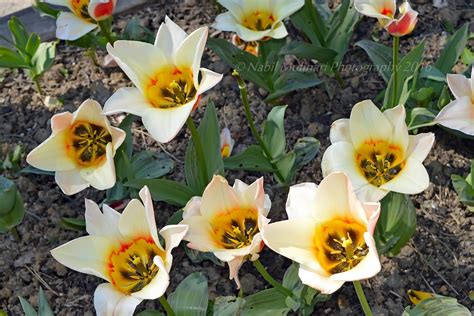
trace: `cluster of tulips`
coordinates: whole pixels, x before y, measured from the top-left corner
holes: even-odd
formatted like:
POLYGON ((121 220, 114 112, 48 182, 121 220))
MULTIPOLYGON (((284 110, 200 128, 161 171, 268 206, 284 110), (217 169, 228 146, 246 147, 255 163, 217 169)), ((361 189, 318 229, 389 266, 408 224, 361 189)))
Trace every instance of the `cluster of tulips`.
MULTIPOLYGON (((71 269, 96 276, 107 282, 98 286, 94 294, 94 305, 98 315, 132 315, 140 301, 159 299, 170 316, 174 313, 165 298, 173 261, 172 251, 185 239, 188 247, 201 252, 211 252, 220 260, 228 264, 230 278, 240 287, 239 270, 245 262, 250 261, 260 268, 259 254, 265 246, 299 264, 298 276, 303 284, 326 294, 334 293, 346 282, 353 282, 364 312, 371 314, 359 281, 373 277, 382 269, 373 234, 381 211, 380 201, 390 192, 417 194, 429 187, 429 176, 423 164, 433 145, 435 138, 433 133, 409 134, 404 104, 394 106, 382 112, 371 100, 365 100, 354 105, 350 117, 332 123, 330 133, 331 144, 324 154, 321 166, 324 178, 320 183, 300 183, 290 187, 286 205, 287 220, 271 222, 271 200, 265 192, 263 177, 249 185, 237 179, 231 187, 223 176, 215 175, 200 196, 194 197, 185 205, 181 223, 157 230, 151 192, 145 185, 139 192, 140 199, 132 199, 121 213, 104 204, 102 211, 94 201, 85 200, 86 235, 51 250, 53 258, 71 269)), ((108 41, 107 52, 133 83, 133 87, 120 88, 109 98, 103 107, 94 100, 86 100, 74 113, 66 112, 54 115, 51 120, 52 135, 29 154, 26 162, 39 169, 55 172, 55 180, 65 194, 73 195, 91 186, 98 190, 111 189, 116 183, 116 166, 113 159, 127 136, 123 130, 111 125, 107 116, 122 113, 138 115, 150 136, 159 143, 171 142, 188 121, 199 104, 203 94, 220 83, 223 75, 200 67, 208 35, 208 27, 202 27, 189 34, 166 16, 159 29, 154 44, 128 40, 108 41)), ((217 16, 214 29, 235 33, 232 42, 243 50, 259 55, 259 42, 287 37, 284 20, 303 7, 304 0, 218 0, 228 11, 217 16)), ((106 31, 103 21, 112 15, 117 1, 97 0, 46 0, 50 4, 67 6, 70 12, 61 12, 57 18, 57 38, 75 40, 99 27, 106 31)), ((460 75, 448 76, 449 86, 456 99, 442 110, 436 120, 448 127, 474 136, 474 82, 460 75)), ((364 15, 377 18, 382 26, 396 39, 412 32, 416 25, 418 13, 405 1, 399 8, 397 17, 395 0, 355 0, 354 8, 364 15)), ((230 157, 234 143, 227 128, 221 136, 221 152, 224 157, 230 157)), ((202 142, 198 135, 191 130, 194 143, 202 142)), ((285 288, 274 280, 272 284, 285 292, 285 288)))

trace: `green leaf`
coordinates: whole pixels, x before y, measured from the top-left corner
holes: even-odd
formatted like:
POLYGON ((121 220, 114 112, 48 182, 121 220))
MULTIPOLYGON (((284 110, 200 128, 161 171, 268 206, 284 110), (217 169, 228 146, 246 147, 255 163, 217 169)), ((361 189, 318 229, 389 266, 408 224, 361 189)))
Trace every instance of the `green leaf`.
POLYGON ((416 229, 416 210, 409 196, 401 193, 390 192, 381 202, 381 212, 375 231, 374 237, 380 254, 388 253, 391 257, 397 255, 414 234, 416 229))
POLYGON ((432 123, 436 115, 429 110, 425 108, 424 108, 417 107, 412 109, 409 113, 409 121, 408 125, 409 129, 415 129, 418 127, 422 127, 432 123))
POLYGON ((141 24, 139 18, 133 18, 128 21, 123 31, 121 40, 129 40, 145 42, 153 44, 155 40, 155 34, 149 29, 141 24))
POLYGON ((260 147, 261 146, 253 145, 247 148, 242 152, 231 156, 225 159, 224 160, 225 168, 231 170, 244 170, 248 171, 271 172, 275 172, 272 166, 264 155, 260 147))
POLYGON ((8 68, 12 69, 19 68, 30 68, 31 66, 17 53, 5 47, 0 47, 0 68, 8 68))
POLYGON ((35 71, 36 75, 40 75, 50 69, 54 62, 56 55, 56 46, 57 42, 50 42, 46 43, 41 43, 36 51, 35 55, 32 58, 31 63, 35 71))
POLYGON ((295 145, 293 150, 296 155, 296 160, 294 166, 294 173, 305 165, 309 163, 315 158, 319 151, 320 147, 320 141, 312 137, 304 137, 299 139, 298 139, 295 145))
POLYGON ((37 34, 33 33, 32 33, 29 38, 25 48, 27 53, 29 57, 30 58, 35 55, 36 51, 37 51, 41 43, 40 37, 37 34))
POLYGON ((63 217, 60 222, 60 225, 64 228, 70 230, 77 231, 81 232, 86 230, 86 223, 84 218, 83 217, 75 218, 69 218, 63 217))
POLYGON ((152 179, 159 178, 171 172, 174 167, 174 163, 172 159, 164 155, 149 151, 143 151, 133 156, 131 161, 130 172, 129 180, 138 179, 152 179))
POLYGON ((193 191, 187 186, 179 182, 174 181, 165 179, 139 179, 126 183, 125 186, 131 187, 139 190, 146 185, 149 189, 151 193, 152 197, 154 201, 162 201, 169 204, 179 206, 181 207, 186 205, 187 202, 195 195, 193 191))
POLYGON ((456 299, 454 298, 442 296, 437 295, 436 297, 430 298, 425 299, 419 302, 414 308, 406 307, 404 313, 403 311, 403 316, 443 316, 447 315, 466 316, 470 316, 472 315, 468 308, 458 303, 456 299))
POLYGON ((177 211, 173 213, 173 214, 167 221, 167 225, 175 225, 180 223, 183 219, 183 213, 184 213, 183 209, 181 209, 177 211))
POLYGON ((474 53, 469 47, 465 47, 461 55, 461 59, 464 64, 469 66, 470 65, 474 64, 474 53))
POLYGON ((8 25, 9 29, 12 36, 13 41, 19 52, 23 54, 26 50, 27 43, 29 38, 29 35, 24 25, 23 24, 17 17, 14 16, 9 20, 8 25))
POLYGON ((264 64, 260 64, 259 59, 255 56, 244 51, 234 46, 234 45, 223 39, 209 38, 207 42, 207 47, 213 51, 227 64, 238 71, 241 76, 246 80, 253 82, 268 91, 271 90, 266 79, 263 75, 262 69, 264 69, 266 65, 264 64))
POLYGON ((294 152, 290 152, 280 157, 277 163, 277 166, 285 180, 285 183, 289 183, 293 177, 293 173, 294 167, 296 160, 296 155, 294 152))
POLYGON ((459 200, 468 207, 468 209, 474 212, 474 189, 473 185, 474 181, 474 159, 471 162, 471 172, 464 178, 458 175, 451 175, 452 184, 459 197, 459 200))
POLYGON ((137 316, 165 316, 164 314, 158 311, 154 310, 147 310, 143 311, 137 314, 137 316))
POLYGON ((174 292, 169 296, 168 300, 177 316, 205 316, 207 311, 208 301, 208 287, 206 278, 201 272, 195 272, 186 277, 178 286, 174 292))
POLYGON ((126 134, 125 140, 122 144, 118 149, 114 158, 115 167, 118 179, 122 181, 127 177, 132 157, 133 147, 133 142, 131 130, 131 126, 137 117, 133 115, 129 114, 124 119, 120 124, 119 128, 123 130, 126 134))
POLYGON ((47 16, 51 17, 55 19, 57 18, 60 12, 59 10, 56 10, 50 7, 50 5, 44 2, 42 1, 44 0, 33 0, 32 3, 33 8, 37 11, 40 12, 40 16, 47 16))
POLYGON ((468 28, 469 24, 467 22, 464 26, 459 29, 451 36, 446 45, 440 56, 434 65, 438 69, 445 74, 450 73, 453 67, 459 59, 467 43, 468 33, 468 28))
POLYGON ((292 41, 283 47, 279 54, 286 55, 293 55, 299 58, 308 59, 313 59, 317 60, 322 63, 331 63, 337 55, 337 52, 331 49, 326 48, 312 44, 304 42, 298 41, 292 41))
MULTIPOLYGON (((0 233, 5 233, 9 231, 14 227, 21 223, 23 219, 25 211, 24 203, 19 191, 15 189, 15 200, 13 206, 9 210, 3 209, 0 215, 0 233)), ((8 189, 9 193, 6 193, 6 196, 12 194, 8 189)), ((0 176, 0 179, 7 179, 0 176)), ((3 189, 2 192, 6 192, 3 189)), ((3 183, 5 181, 0 181, 3 183)), ((3 202, 1 198, 0 201, 3 202)))
POLYGON ((38 316, 38 314, 32 306, 27 300, 20 296, 19 298, 21 306, 25 315, 26 316, 38 316))
POLYGON ((267 119, 264 124, 263 127, 262 137, 271 154, 273 159, 277 158, 284 153, 286 145, 285 129, 284 124, 285 111, 287 107, 286 105, 284 106, 278 106, 274 107, 268 115, 267 119))
POLYGON ((55 172, 42 170, 34 167, 32 166, 28 166, 26 167, 20 171, 20 173, 33 174, 41 175, 54 176, 55 174, 55 172))
POLYGON ((188 247, 184 247, 185 251, 185 252, 188 257, 194 264, 198 264, 204 261, 210 261, 216 265, 223 267, 226 265, 221 261, 211 252, 204 252, 195 250, 188 247))
POLYGON ((272 93, 266 97, 265 101, 268 102, 272 101, 291 92, 302 89, 313 87, 319 85, 324 82, 318 78, 316 74, 317 73, 309 72, 289 71, 279 75, 274 84, 274 88, 272 93))
POLYGON ((265 316, 286 315, 290 312, 290 308, 286 304, 286 295, 282 294, 275 289, 271 288, 271 289, 264 290, 252 295, 245 297, 245 304, 243 309, 241 315, 250 316, 265 316))
POLYGON ((242 310, 245 303, 245 299, 244 298, 229 296, 223 297, 217 297, 214 302, 213 316, 231 316, 242 315, 242 310))
POLYGON ((305 6, 290 17, 291 22, 302 32, 310 39, 311 43, 316 44, 322 45, 319 40, 316 32, 316 28, 320 31, 324 39, 326 37, 328 30, 325 22, 322 15, 314 5, 313 5, 311 0, 309 1, 305 1, 305 6))
POLYGON ((10 213, 14 207, 16 202, 17 194, 17 187, 14 182, 7 178, 0 175, 0 201, 2 202, 0 206, 0 216, 10 213))
POLYGON ((392 74, 387 89, 385 93, 384 103, 384 108, 388 108, 393 107, 399 104, 403 90, 401 89, 409 77, 413 76, 413 74, 419 66, 421 64, 424 50, 425 41, 423 40, 411 51, 404 57, 400 61, 398 65, 397 78, 397 84, 398 88, 396 97, 395 104, 392 104, 392 92, 394 84, 394 78, 392 74))
POLYGON ((38 312, 39 316, 54 316, 54 315, 51 308, 49 304, 42 288, 40 288, 39 293, 39 303, 38 312))
POLYGON ((207 169, 207 179, 203 179, 199 164, 197 153, 192 139, 189 141, 185 157, 185 175, 188 186, 198 195, 201 195, 207 185, 215 174, 223 174, 224 170, 224 165, 220 149, 220 133, 216 110, 214 104, 211 100, 207 106, 202 121, 197 129, 205 156, 205 162, 207 169))
POLYGON ((354 44, 364 50, 367 54, 376 68, 380 75, 381 75, 385 82, 389 82, 392 72, 391 66, 392 60, 392 49, 382 44, 378 43, 368 40, 361 40, 354 44))

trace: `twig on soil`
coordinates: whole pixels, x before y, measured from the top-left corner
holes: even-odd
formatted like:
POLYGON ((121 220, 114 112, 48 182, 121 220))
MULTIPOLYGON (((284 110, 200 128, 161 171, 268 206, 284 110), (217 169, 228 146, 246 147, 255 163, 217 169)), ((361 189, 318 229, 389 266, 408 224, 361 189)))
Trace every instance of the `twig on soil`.
POLYGON ((406 300, 405 297, 402 296, 392 290, 390 290, 389 293, 403 300, 406 300))
POLYGON ((43 286, 57 296, 63 296, 63 294, 59 293, 52 289, 46 281, 40 276, 38 272, 26 265, 25 264, 26 269, 40 282, 43 286))
POLYGON ((438 242, 446 248, 454 258, 456 268, 459 269, 459 262, 456 255, 452 249, 444 242, 435 235, 432 231, 425 227, 420 227, 423 229, 427 231, 433 238, 436 242, 438 242))
POLYGON ((424 274, 420 274, 421 277, 427 286, 431 291, 432 293, 436 293, 436 291, 434 289, 429 283, 423 275, 424 274))
POLYGON ((411 244, 410 243, 411 246, 418 255, 423 263, 424 263, 447 285, 451 288, 456 295, 459 295, 458 291, 443 277, 443 275, 426 260, 421 252, 417 249, 415 245, 411 244))
MULTIPOLYGON (((175 161, 180 164, 184 164, 184 161, 183 161, 179 159, 168 151, 166 149, 162 143, 158 142, 157 143, 158 145, 165 154, 175 161)), ((142 130, 138 129, 132 129, 132 131, 136 132, 142 136, 143 137, 147 137, 152 138, 150 134, 142 130)))
POLYGON ((42 219, 37 215, 29 211, 26 211, 27 214, 33 217, 39 221, 40 220, 42 219))

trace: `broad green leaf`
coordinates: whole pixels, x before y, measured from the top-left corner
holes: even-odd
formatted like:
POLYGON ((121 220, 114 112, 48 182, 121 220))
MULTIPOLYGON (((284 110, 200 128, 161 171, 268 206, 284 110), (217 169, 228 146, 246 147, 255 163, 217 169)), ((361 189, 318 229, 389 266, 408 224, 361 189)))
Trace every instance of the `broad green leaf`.
POLYGON ((147 310, 143 311, 137 314, 137 316, 165 316, 164 314, 158 311, 154 310, 147 310))
POLYGON ((397 68, 397 87, 398 87, 396 99, 393 105, 392 97, 394 85, 394 80, 393 73, 388 84, 387 91, 386 89, 383 105, 384 103, 384 108, 389 108, 394 107, 399 104, 400 98, 402 94, 402 89, 405 83, 410 76, 412 76, 419 66, 421 64, 424 50, 425 41, 423 40, 411 51, 404 57, 399 61, 397 68))
POLYGON ((205 163, 207 170, 207 178, 203 180, 198 157, 193 139, 190 139, 186 152, 185 159, 185 175, 187 184, 197 195, 201 195, 207 185, 215 174, 223 174, 224 170, 224 165, 220 148, 220 130, 214 103, 211 100, 207 105, 206 110, 198 128, 197 129, 201 142, 202 147, 205 157, 205 163))
POLYGON ((469 174, 464 178, 458 175, 451 175, 451 179, 456 192, 457 192, 460 201, 468 207, 468 209, 474 212, 474 189, 473 185, 474 181, 474 159, 471 162, 471 170, 469 174))
POLYGON ((167 220, 167 225, 175 225, 180 223, 183 219, 183 209, 181 209, 177 211, 167 220))
POLYGON ((155 40, 155 34, 150 30, 146 27, 141 24, 139 18, 133 18, 128 21, 123 31, 121 40, 129 40, 145 42, 153 44, 155 40))
POLYGON ((165 179, 139 179, 126 183, 125 186, 131 187, 140 190, 146 185, 149 189, 151 193, 153 201, 162 201, 169 204, 179 206, 181 207, 186 205, 187 202, 195 195, 193 191, 187 186, 179 182, 174 181, 165 179))
POLYGON ((389 82, 392 72, 391 66, 392 60, 392 49, 382 44, 378 43, 368 40, 361 40, 354 44, 364 50, 367 54, 376 68, 380 75, 381 75, 385 82, 389 82))
POLYGON ((213 51, 227 64, 238 71, 242 78, 253 82, 268 91, 270 90, 267 80, 263 77, 261 69, 268 65, 258 63, 259 59, 255 56, 244 51, 243 51, 227 41, 223 39, 209 38, 207 42, 207 47, 213 51))
POLYGON ((390 192, 381 202, 381 213, 375 230, 374 237, 380 254, 388 253, 391 257, 397 255, 414 234, 416 229, 416 210, 409 196, 401 193, 390 192))
MULTIPOLYGON (((24 203, 20 193, 15 187, 15 199, 13 204, 11 204, 9 209, 3 209, 5 205, 2 205, 2 211, 0 214, 0 233, 5 233, 9 231, 14 227, 18 225, 22 222, 25 212, 24 203)), ((4 196, 10 195, 12 191, 8 190, 9 192, 4 196)), ((0 176, 0 179, 7 179, 0 176)), ((2 183, 2 187, 5 188, 3 185, 2 183)), ((4 193, 6 192, 2 190, 4 193)), ((1 182, 4 183, 4 181, 1 182)))
POLYGON ((35 55, 32 58, 31 63, 35 71, 36 75, 40 75, 50 69, 54 62, 56 55, 56 42, 49 42, 47 43, 41 43, 36 51, 35 55))
POLYGON ((251 171, 270 172, 274 171, 273 167, 264 155, 260 147, 256 145, 250 146, 242 152, 231 156, 225 159, 224 160, 225 168, 231 170, 242 170, 251 171))
POLYGON ((436 115, 426 108, 417 107, 412 109, 409 113, 409 121, 408 125, 409 129, 416 129, 416 128, 425 126, 428 124, 435 124, 433 123, 432 123, 436 115))
POLYGON ((301 168, 305 165, 309 163, 315 158, 319 151, 320 147, 320 141, 312 137, 304 137, 300 139, 299 138, 293 149, 296 155, 296 160, 294 166, 295 172, 301 168))
POLYGON ((277 164, 278 168, 285 180, 285 183, 289 183, 293 177, 293 173, 294 167, 296 160, 296 155, 294 152, 290 152, 280 157, 282 158, 280 158, 277 162, 277 164))
POLYGON ((241 315, 250 316, 265 316, 286 315, 290 312, 290 308, 286 304, 286 295, 282 294, 275 289, 270 289, 264 290, 252 295, 245 297, 245 304, 242 310, 241 315))
POLYGON ((243 307, 245 303, 245 299, 244 298, 229 296, 223 297, 217 297, 214 302, 213 312, 213 316, 232 316, 241 315, 243 307))
POLYGON ((272 101, 291 92, 302 89, 313 87, 319 85, 323 83, 323 81, 319 79, 315 73, 311 72, 307 72, 289 71, 281 74, 274 84, 274 92, 267 96, 265 100, 267 102, 272 101))
MULTIPOLYGON (((434 66, 429 66, 427 67, 423 67, 420 73, 420 78, 424 78, 437 82, 446 82, 446 75, 434 66)), ((429 80, 427 83, 428 83, 429 86, 429 80)))
POLYGON ((437 295, 436 297, 423 300, 412 308, 410 307, 406 307, 402 315, 405 316, 445 316, 449 315, 456 316, 470 316, 472 315, 468 308, 458 303, 455 298, 442 296, 437 295))
POLYGON ((186 277, 178 286, 174 292, 169 296, 168 300, 177 316, 205 316, 207 311, 208 301, 208 286, 206 277, 201 272, 195 272, 186 277))
POLYGON ((84 218, 83 217, 75 218, 69 218, 63 217, 60 222, 60 225, 64 228, 69 230, 78 231, 85 231, 86 229, 86 223, 84 218))
POLYGON ((34 167, 32 166, 27 166, 20 171, 21 173, 25 173, 41 175, 54 176, 55 174, 55 172, 42 170, 34 167))
POLYGON ((118 149, 114 158, 115 167, 118 179, 122 181, 127 177, 132 157, 133 147, 133 141, 132 137, 131 128, 132 124, 137 117, 133 115, 128 114, 122 122, 120 123, 119 128, 123 130, 126 134, 125 140, 122 144, 118 149))
POLYGON ((411 93, 411 97, 418 102, 424 105, 426 105, 433 99, 434 95, 434 91, 432 87, 423 87, 418 90, 411 93))
POLYGON ((0 205, 0 216, 10 213, 13 209, 15 205, 17 196, 17 187, 14 182, 7 178, 0 175, 0 201, 2 202, 0 205))
POLYGON ((434 65, 438 69, 445 74, 450 73, 453 67, 459 59, 467 43, 468 33, 468 28, 469 24, 467 23, 455 32, 449 39, 443 51, 441 52, 440 56, 434 65))
POLYGON ((470 65, 474 64, 474 53, 469 47, 465 47, 462 54, 461 55, 461 59, 464 64, 469 66, 470 65))
POLYGON ((8 68, 12 69, 19 68, 30 68, 30 65, 17 53, 5 47, 0 47, 0 68, 8 68))
POLYGON ((299 58, 308 59, 313 59, 317 60, 322 63, 331 63, 336 55, 337 57, 337 53, 333 50, 312 44, 304 42, 296 41, 292 41, 283 47, 279 54, 286 55, 293 55, 299 58))
POLYGON ((23 54, 26 52, 26 48, 29 37, 29 35, 24 25, 23 24, 17 17, 14 16, 9 20, 8 25, 9 29, 12 36, 13 41, 19 52, 23 54))
POLYGON ((56 10, 50 7, 51 6, 42 0, 33 0, 32 3, 33 8, 40 13, 41 16, 48 16, 56 19, 60 12, 59 10, 56 10))
POLYGON ((21 306, 25 315, 26 316, 38 316, 38 314, 34 308, 32 306, 27 300, 20 296, 19 298, 21 306))
POLYGON ((106 191, 106 199, 102 202, 105 203, 109 203, 123 200, 127 198, 131 195, 131 191, 129 187, 125 187, 123 183, 121 181, 117 181, 114 186, 106 191))
POLYGON ((152 179, 159 178, 171 172, 174 167, 174 163, 172 159, 164 155, 149 151, 142 151, 132 157, 130 169, 131 169, 131 176, 128 177, 130 181, 134 179, 152 179))
POLYGON ((48 302, 44 292, 42 288, 40 286, 39 295, 39 303, 38 312, 39 316, 54 316, 54 315, 50 306, 48 302))
POLYGON ((40 37, 37 34, 33 33, 32 33, 29 38, 25 48, 27 53, 29 57, 30 58, 34 56, 41 43, 40 37))
POLYGON ((312 4, 312 0, 306 0, 303 8, 291 16, 290 19, 293 24, 308 37, 313 44, 317 44, 322 45, 319 40, 316 32, 317 32, 316 28, 320 31, 324 39, 326 37, 328 30, 325 22, 321 14, 316 7, 312 4))
POLYGON ((286 141, 284 121, 286 107, 288 106, 284 106, 278 106, 274 107, 268 115, 267 119, 264 124, 263 127, 262 137, 264 142, 272 155, 271 159, 275 159, 284 153, 286 145, 286 141))

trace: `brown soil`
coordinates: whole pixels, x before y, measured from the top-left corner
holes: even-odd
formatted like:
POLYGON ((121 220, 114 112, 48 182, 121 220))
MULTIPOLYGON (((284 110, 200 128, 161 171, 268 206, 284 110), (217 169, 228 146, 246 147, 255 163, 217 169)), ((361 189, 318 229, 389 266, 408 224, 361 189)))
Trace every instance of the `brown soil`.
MULTIPOLYGON (((382 272, 364 283, 369 301, 378 315, 399 315, 409 303, 405 294, 408 289, 418 289, 455 297, 472 310, 474 306, 468 297, 468 292, 474 288, 474 217, 458 200, 450 181, 451 173, 466 174, 474 151, 473 142, 456 138, 440 129, 432 128, 436 135, 436 143, 425 164, 431 176, 431 186, 423 193, 412 197, 417 209, 418 228, 415 236, 396 258, 382 258, 382 272)), ((24 221, 18 228, 21 239, 18 243, 9 235, 0 235, 0 308, 12 315, 22 315, 18 295, 37 305, 40 279, 50 287, 46 292, 56 315, 94 315, 92 296, 97 285, 102 282, 97 278, 72 271, 55 262, 49 253, 51 249, 83 234, 61 228, 58 223, 62 217, 77 217, 84 213, 84 197, 101 202, 105 193, 90 189, 71 197, 63 195, 51 176, 21 175, 16 179, 25 200, 27 212, 24 221)), ((132 85, 120 69, 102 69, 95 67, 80 49, 59 45, 56 65, 44 76, 43 85, 46 94, 64 99, 64 108, 50 110, 45 107, 26 76, 20 71, 5 71, 0 86, 0 135, 3 145, 24 144, 28 152, 50 135, 50 117, 58 112, 75 110, 81 102, 91 97, 103 104, 118 87, 132 85)), ((332 100, 321 88, 309 89, 286 97, 285 101, 288 105, 286 124, 287 136, 290 147, 299 137, 315 136, 322 142, 322 152, 329 144, 329 125, 336 119, 348 116, 353 105, 359 101, 375 97, 385 84, 376 72, 358 72, 359 67, 342 73, 347 86, 341 90, 332 79, 326 78, 334 92, 332 100)), ((231 69, 208 51, 202 65, 225 74, 223 81, 205 96, 216 104, 221 125, 229 127, 236 142, 235 153, 254 143, 246 123, 235 80, 230 75, 231 69)), ((415 33, 402 42, 405 51, 425 37, 427 41, 426 58, 431 61, 438 53, 447 35, 442 30, 442 19, 449 19, 455 28, 472 19, 472 13, 463 9, 464 0, 450 1, 450 7, 441 10, 435 9, 428 0, 417 0, 413 5, 420 13, 420 21, 415 33)), ((166 14, 188 30, 211 24, 217 12, 209 0, 162 1, 134 14, 117 17, 117 30, 122 29, 131 16, 138 16, 151 29, 156 30, 166 14)), ((169 291, 173 290, 185 276, 195 271, 202 271, 208 278, 211 297, 237 294, 236 287, 228 278, 228 270, 206 261, 199 265, 191 263, 181 248, 174 253, 176 259, 169 291)), ((315 314, 336 315, 362 314, 351 284, 347 284, 327 302, 316 306, 315 314)), ((270 217, 275 220, 283 219, 286 193, 276 188, 273 180, 266 175, 266 188, 273 201, 270 217)), ((249 263, 240 271, 244 292, 248 294, 256 292, 268 286, 249 263)), ((280 279, 290 262, 266 249, 262 254, 262 261, 276 278, 280 279)), ((271 107, 260 100, 265 93, 251 85, 251 104, 256 120, 260 123, 267 115, 271 107)), ((320 169, 321 155, 297 174, 296 183, 306 181, 320 182, 322 178, 320 169)), ((189 135, 184 128, 175 140, 163 146, 182 162, 189 135)), ((145 135, 141 124, 134 127, 135 148, 162 151, 153 140, 145 135)), ((344 62, 351 65, 363 66, 371 63, 362 50, 352 46, 344 62)), ((160 203, 155 203, 158 224, 161 228, 176 208, 160 203)), ((374 25, 374 20, 365 19, 358 27, 352 43, 368 37, 374 25)), ((231 183, 237 178, 250 182, 259 177, 259 173, 228 172, 227 177, 231 183)), ((176 180, 183 180, 183 164, 178 162, 175 171, 169 177, 176 180)), ((148 301, 141 304, 137 310, 160 308, 158 302, 148 301)), ((203 105, 194 115, 197 120, 203 113, 203 105)), ((299 64, 295 58, 288 58, 286 64, 299 64)), ((290 36, 296 37, 296 31, 290 27, 290 36)), ((389 39, 382 33, 378 33, 384 42, 389 39)))

